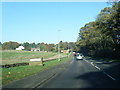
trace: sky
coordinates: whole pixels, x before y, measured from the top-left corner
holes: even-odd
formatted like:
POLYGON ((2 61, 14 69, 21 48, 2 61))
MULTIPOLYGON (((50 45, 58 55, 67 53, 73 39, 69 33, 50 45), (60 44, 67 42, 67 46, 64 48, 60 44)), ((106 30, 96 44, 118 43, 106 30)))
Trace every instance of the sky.
POLYGON ((28 42, 31 43, 35 42, 36 43, 42 43, 40 42, 48 43, 52 43, 56 44, 57 43, 61 40, 64 42, 75 42, 77 39, 79 32, 80 28, 84 26, 85 24, 95 20, 95 19, 102 9, 106 7, 111 7, 105 2, 3 2, 2 5, 2 44, 3 42, 14 41, 20 43, 28 42))

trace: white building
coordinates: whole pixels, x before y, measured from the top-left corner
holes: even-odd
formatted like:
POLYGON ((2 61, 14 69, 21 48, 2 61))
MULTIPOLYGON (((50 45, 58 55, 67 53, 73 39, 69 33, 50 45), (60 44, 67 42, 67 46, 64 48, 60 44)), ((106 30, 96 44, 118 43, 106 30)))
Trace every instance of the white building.
POLYGON ((16 50, 22 50, 26 48, 22 46, 18 46, 20 47, 16 48, 16 50))
POLYGON ((40 51, 40 48, 31 48, 31 51, 40 51))

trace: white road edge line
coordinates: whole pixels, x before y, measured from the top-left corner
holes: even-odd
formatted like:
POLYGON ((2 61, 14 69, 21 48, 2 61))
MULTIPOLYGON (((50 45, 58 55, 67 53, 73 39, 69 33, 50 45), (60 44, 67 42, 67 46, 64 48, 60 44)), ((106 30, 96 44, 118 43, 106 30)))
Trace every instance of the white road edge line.
MULTIPOLYGON (((105 74, 113 80, 117 80, 111 76, 102 70, 104 74, 105 74)), ((99 67, 95 66, 98 70, 101 70, 99 67)))
POLYGON ((113 80, 117 80, 105 72, 103 70, 104 75, 105 74, 113 80))
POLYGON ((104 71, 99 68, 100 67, 94 66, 96 68, 99 70, 100 70, 110 78, 113 80, 117 80, 111 76, 104 71))
MULTIPOLYGON (((117 80, 102 70, 97 66, 94 65, 92 61, 90 64, 99 70, 100 70, 106 75, 113 80, 117 80)), ((89 62, 87 60, 84 61, 89 62)))

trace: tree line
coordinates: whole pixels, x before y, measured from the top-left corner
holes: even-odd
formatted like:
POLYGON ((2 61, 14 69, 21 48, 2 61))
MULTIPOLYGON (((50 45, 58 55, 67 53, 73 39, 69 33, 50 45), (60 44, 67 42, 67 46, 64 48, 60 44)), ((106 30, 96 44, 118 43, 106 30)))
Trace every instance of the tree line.
POLYGON ((7 42, 4 42, 3 45, 0 41, 0 48, 3 50, 14 50, 20 46, 24 46, 26 48, 24 50, 30 51, 32 47, 33 48, 39 48, 41 52, 42 51, 51 51, 58 52, 58 48, 59 46, 60 50, 66 50, 71 49, 72 50, 76 48, 75 42, 68 42, 70 43, 66 42, 62 42, 61 40, 58 44, 48 44, 43 42, 41 43, 36 43, 38 44, 34 43, 28 43, 30 42, 21 43, 23 44, 16 42, 11 41, 7 42))
POLYGON ((80 52, 81 52, 85 55, 96 57, 109 58, 120 58, 120 1, 112 3, 112 7, 106 7, 103 9, 101 11, 97 16, 97 19, 96 17, 95 21, 87 23, 86 25, 85 23, 85 26, 80 28, 79 36, 76 43, 77 47, 77 51, 80 52))

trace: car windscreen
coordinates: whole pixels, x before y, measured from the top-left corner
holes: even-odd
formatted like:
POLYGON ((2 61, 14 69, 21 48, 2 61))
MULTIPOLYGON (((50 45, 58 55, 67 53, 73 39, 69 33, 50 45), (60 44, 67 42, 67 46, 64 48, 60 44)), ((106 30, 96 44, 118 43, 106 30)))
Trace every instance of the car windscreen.
POLYGON ((78 54, 75 56, 82 56, 84 55, 78 54))

